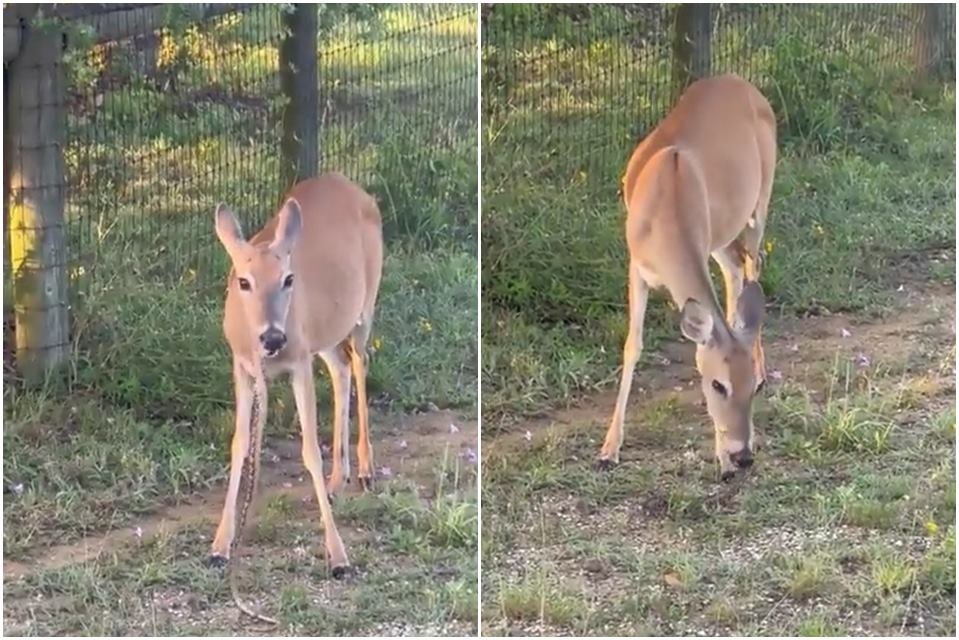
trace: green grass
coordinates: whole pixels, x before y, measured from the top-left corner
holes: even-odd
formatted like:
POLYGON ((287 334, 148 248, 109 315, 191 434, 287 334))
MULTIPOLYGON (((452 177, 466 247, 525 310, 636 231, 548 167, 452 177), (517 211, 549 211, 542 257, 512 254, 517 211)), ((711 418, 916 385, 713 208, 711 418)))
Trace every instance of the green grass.
MULTIPOLYGON (((895 44, 886 29, 832 7, 762 11, 737 24, 720 11, 712 51, 725 70, 747 71, 770 99, 780 119, 780 144, 763 282, 769 303, 766 323, 767 365, 783 374, 755 404, 755 422, 767 441, 748 477, 721 484, 711 450, 712 432, 702 406, 659 379, 692 372, 662 364, 657 348, 665 339, 680 341, 675 308, 654 295, 647 316, 644 358, 630 404, 620 465, 605 474, 592 469, 612 410, 626 324, 625 261, 617 186, 630 146, 665 114, 663 66, 668 63, 654 35, 637 42, 613 7, 584 8, 574 16, 552 7, 505 10, 497 20, 512 34, 484 40, 484 68, 483 303, 483 623, 486 634, 615 635, 951 635, 955 633, 955 359, 951 288, 955 282, 955 86, 915 82, 897 57, 869 58, 895 44), (861 33, 837 44, 828 40, 838 22, 861 33), (550 412, 573 403, 576 410, 550 412)), ((635 9, 649 22, 659 9, 635 9)), ((892 23, 903 17, 898 8, 884 14, 892 23)))
MULTIPOLYGON (((130 46, 85 48, 79 34, 68 62, 71 95, 66 162, 70 185, 67 210, 73 304, 71 353, 64 377, 27 390, 14 377, 4 379, 4 557, 12 562, 45 556, 53 546, 131 529, 163 508, 174 508, 223 489, 233 428, 229 353, 220 329, 227 258, 213 234, 211 213, 219 200, 232 204, 250 235, 275 209, 279 196, 280 95, 276 67, 281 7, 264 5, 193 28, 171 8, 169 29, 161 34, 155 53, 130 54, 130 46)), ((321 8, 320 60, 323 168, 344 172, 377 196, 384 219, 386 255, 373 332, 368 390, 373 410, 373 448, 398 434, 404 414, 450 408, 467 421, 475 416, 477 399, 475 14, 473 8, 438 6, 321 8)), ((247 575, 290 633, 331 634, 404 628, 404 633, 462 632, 476 626, 476 509, 474 472, 452 451, 431 461, 433 476, 390 483, 374 495, 339 500, 334 508, 362 574, 345 586, 331 585, 320 557, 301 564, 292 550, 316 544, 316 516, 283 498, 266 502, 248 542, 262 552, 247 575)), ((234 621, 222 579, 199 566, 214 526, 189 524, 152 542, 112 548, 102 557, 5 583, 5 624, 26 633, 200 633, 232 630, 234 621), (176 599, 174 589, 189 591, 188 602, 167 606, 151 600, 157 594, 176 599), (205 623, 202 611, 221 609, 205 623)), ((271 386, 267 443, 300 437, 289 384, 271 386)), ((331 391, 323 364, 315 364, 321 440, 330 440, 331 391)), ((376 464, 388 464, 394 452, 388 451, 376 464)))
MULTIPOLYGON (((616 382, 626 324, 626 252, 622 237, 622 206, 617 195, 619 177, 640 130, 649 130, 666 112, 658 99, 669 92, 656 70, 667 54, 651 44, 643 57, 632 54, 633 43, 602 15, 570 31, 576 36, 560 52, 554 42, 512 26, 517 53, 510 57, 494 32, 484 52, 497 66, 483 70, 486 75, 483 204, 483 366, 484 410, 492 423, 562 405, 616 382), (558 114, 546 108, 552 98, 570 101, 558 114)), ((850 50, 827 55, 816 39, 832 33, 811 17, 815 10, 795 8, 766 26, 756 24, 748 37, 729 26, 713 44, 724 68, 749 74, 772 101, 779 117, 779 158, 766 240, 770 256, 762 278, 772 316, 847 312, 879 314, 890 304, 902 280, 932 272, 934 281, 954 283, 952 248, 955 235, 953 147, 955 132, 955 86, 913 86, 895 57, 876 65, 869 57, 882 49, 870 38, 850 39, 850 50), (784 35, 773 42, 762 40, 767 32, 784 35), (754 48, 743 45, 749 38, 758 39, 754 48)), ((656 361, 648 357, 663 337, 677 337, 676 311, 656 293, 647 313, 644 365, 656 361)))
MULTIPOLYGON (((365 635, 384 629, 425 629, 443 633, 466 634, 476 621, 476 526, 475 473, 462 474, 456 483, 437 488, 443 500, 432 505, 415 496, 415 488, 398 481, 388 483, 380 494, 364 496, 387 519, 393 518, 393 501, 402 500, 408 506, 403 517, 419 523, 412 528, 423 534, 415 553, 384 552, 382 541, 375 535, 347 535, 347 542, 356 573, 342 582, 329 576, 319 548, 318 515, 312 507, 305 509, 284 500, 270 502, 258 518, 257 534, 248 543, 252 553, 241 562, 240 589, 244 597, 281 621, 277 632, 286 635, 365 635), (461 535, 438 539, 429 535, 432 523, 449 521, 449 504, 456 504, 474 515, 454 524, 461 535)), ((34 573, 25 579, 6 582, 5 626, 10 633, 30 635, 103 635, 133 633, 204 635, 241 632, 227 584, 221 573, 202 565, 208 545, 208 526, 189 525, 139 543, 133 538, 94 559, 34 573)), ((375 531, 386 521, 365 519, 357 525, 375 531)), ((351 520, 348 511, 340 519, 341 531, 351 520)))
MULTIPOLYGON (((776 418, 777 397, 771 398, 772 412, 756 419, 763 425, 777 425, 768 449, 758 457, 756 470, 740 484, 718 484, 713 460, 690 454, 710 439, 701 420, 688 420, 699 408, 680 406, 672 427, 679 439, 665 442, 643 434, 647 410, 634 406, 622 463, 609 474, 596 473, 591 464, 601 440, 606 415, 598 412, 590 422, 559 423, 539 430, 531 441, 489 440, 484 451, 484 528, 482 558, 484 570, 484 625, 488 633, 540 629, 559 634, 737 632, 770 635, 779 630, 802 634, 867 632, 948 633, 954 621, 954 459, 951 445, 929 437, 952 408, 949 371, 937 379, 937 390, 925 407, 899 410, 890 402, 872 410, 892 427, 889 448, 870 452, 826 449, 814 456, 796 456, 791 441, 800 432, 816 441, 815 428, 776 418), (585 571, 591 577, 588 596, 603 603, 598 614, 568 590, 585 571)), ((854 388, 834 394, 831 401, 853 406, 876 406, 872 395, 854 388)), ((869 370, 877 395, 886 395, 902 380, 869 370)), ((812 391, 815 377, 792 383, 812 391)), ((808 400, 811 407, 825 413, 821 398, 808 400)), ((656 405, 649 410, 655 425, 656 405)))

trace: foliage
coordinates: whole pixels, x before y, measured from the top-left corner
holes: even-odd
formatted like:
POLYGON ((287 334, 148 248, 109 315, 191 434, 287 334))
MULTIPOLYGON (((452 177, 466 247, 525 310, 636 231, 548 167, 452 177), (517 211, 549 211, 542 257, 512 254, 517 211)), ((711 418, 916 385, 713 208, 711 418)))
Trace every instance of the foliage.
MULTIPOLYGON (((484 401, 488 416, 527 412, 562 403, 615 379, 625 327, 625 245, 622 237, 623 211, 617 183, 633 145, 667 113, 669 92, 669 51, 653 38, 630 38, 625 14, 611 11, 600 18, 545 17, 550 10, 540 7, 503 10, 498 5, 489 15, 483 55, 493 65, 484 71, 483 226, 484 401), (563 43, 543 34, 542 24, 553 24, 569 38, 563 43)), ((893 293, 885 266, 904 254, 922 256, 955 243, 952 146, 940 142, 954 138, 954 85, 922 86, 913 81, 901 34, 911 19, 900 6, 874 10, 815 7, 739 8, 720 8, 713 45, 714 72, 734 71, 752 79, 770 100, 779 118, 779 159, 766 240, 770 256, 762 276, 770 306, 786 314, 880 309, 893 293)), ((676 335, 674 311, 665 296, 653 294, 646 323, 647 353, 660 335, 676 335)))

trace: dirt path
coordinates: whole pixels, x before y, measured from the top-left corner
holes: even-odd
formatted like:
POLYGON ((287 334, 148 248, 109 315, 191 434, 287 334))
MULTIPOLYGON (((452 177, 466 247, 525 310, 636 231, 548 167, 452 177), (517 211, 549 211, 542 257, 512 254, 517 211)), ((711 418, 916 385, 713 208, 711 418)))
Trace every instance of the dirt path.
MULTIPOLYGON (((857 364, 903 361, 914 349, 917 338, 925 343, 926 356, 939 349, 944 357, 950 345, 954 348, 956 296, 954 287, 925 285, 923 289, 903 288, 899 307, 884 318, 870 318, 846 314, 837 314, 804 318, 785 318, 768 320, 764 329, 764 344, 770 391, 783 381, 801 379, 815 386, 817 377, 825 384, 825 376, 818 374, 835 362, 857 364), (947 331, 951 333, 950 343, 941 343, 947 331)), ((688 341, 669 341, 648 355, 637 368, 626 416, 658 398, 674 397, 681 406, 703 413, 703 421, 707 420, 694 363, 695 347, 688 341)), ((513 425, 508 432, 483 440, 484 447, 492 451, 508 450, 522 445, 528 431, 533 438, 546 427, 609 421, 618 390, 612 387, 578 402, 569 409, 559 410, 513 425)), ((824 384, 817 392, 826 392, 824 384)))
MULTIPOLYGON (((415 482, 421 488, 421 495, 428 496, 434 482, 437 464, 445 456, 467 458, 475 455, 477 436, 477 422, 451 411, 437 411, 416 415, 385 418, 374 414, 374 451, 377 476, 403 478, 415 482)), ((101 532, 68 544, 33 548, 27 557, 4 560, 4 582, 16 580, 41 571, 55 569, 96 559, 125 545, 137 537, 144 542, 203 521, 209 525, 211 539, 223 507, 226 488, 221 486, 207 492, 195 494, 181 504, 163 508, 138 520, 134 524, 101 532)), ((283 439, 272 438, 264 444, 261 482, 258 497, 260 506, 275 496, 287 495, 297 503, 311 506, 315 498, 311 482, 301 460, 301 447, 299 438, 283 439)), ((359 494, 360 490, 354 480, 343 494, 333 499, 359 494)), ((342 529, 342 535, 349 538, 351 532, 342 529)), ((323 457, 329 465, 329 453, 323 457)))

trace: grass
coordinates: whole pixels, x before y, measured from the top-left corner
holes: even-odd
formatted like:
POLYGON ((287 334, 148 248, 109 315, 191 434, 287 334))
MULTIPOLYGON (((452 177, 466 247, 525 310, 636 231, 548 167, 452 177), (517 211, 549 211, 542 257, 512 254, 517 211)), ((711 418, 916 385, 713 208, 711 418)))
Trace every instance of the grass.
MULTIPOLYGON (((646 411, 633 408, 637 439, 628 438, 622 462, 611 474, 598 474, 591 465, 601 439, 605 415, 539 428, 532 441, 488 440, 484 453, 484 625, 488 633, 524 630, 555 634, 722 633, 879 633, 902 629, 909 633, 947 633, 954 621, 954 462, 951 445, 928 437, 951 409, 950 372, 938 379, 938 391, 925 407, 898 411, 886 403, 882 417, 893 425, 888 449, 868 454, 828 449, 816 456, 795 456, 789 441, 803 426, 776 419, 776 396, 761 424, 776 424, 780 430, 748 479, 733 485, 718 484, 712 460, 694 451, 708 448, 704 428, 686 419, 699 408, 681 405, 675 427, 684 445, 642 436, 646 411), (602 602, 601 616, 582 606, 564 618, 563 594, 585 573, 589 578, 588 597, 602 602)), ((866 405, 874 400, 853 389, 842 401, 866 405)), ((875 383, 896 384, 870 372, 875 383)))
MULTIPOLYGON (((227 260, 213 233, 210 214, 219 200, 233 204, 249 235, 271 214, 280 195, 278 149, 281 102, 275 68, 281 7, 264 5, 193 27, 171 10, 169 29, 159 34, 156 51, 132 51, 134 44, 84 49, 79 33, 69 61, 70 99, 66 161, 70 183, 67 210, 73 304, 71 352, 66 376, 34 389, 24 388, 4 367, 4 559, 16 563, 57 554, 57 546, 102 539, 110 543, 103 555, 5 581, 5 626, 30 634, 207 633, 238 630, 222 578, 201 566, 226 474, 233 423, 229 354, 220 328, 227 260), (124 533, 166 512, 185 513, 183 527, 130 542, 124 533), (214 506, 198 515, 196 501, 214 506)), ((361 575, 335 587, 311 548, 319 540, 315 514, 288 496, 270 498, 261 510, 247 545, 257 550, 244 580, 283 621, 282 634, 399 633, 464 633, 476 626, 476 474, 463 450, 438 451, 412 475, 408 452, 383 448, 432 446, 422 434, 403 432, 403 426, 447 430, 438 408, 454 410, 467 438, 477 399, 475 13, 470 7, 435 6, 322 8, 320 58, 323 167, 344 172, 370 190, 380 202, 387 245, 368 380, 378 472, 394 474, 376 493, 339 500, 334 508, 361 575)), ((271 386, 267 447, 299 439, 299 427, 289 384, 271 386)), ((321 439, 328 442, 332 399, 326 371, 319 363, 315 367, 321 439)))
MULTIPOLYGON (((625 330, 625 250, 621 235, 622 206, 617 195, 618 179, 634 142, 666 113, 657 98, 669 93, 655 67, 668 55, 651 43, 640 57, 624 34, 593 15, 561 54, 519 25, 511 28, 520 55, 508 58, 494 32, 484 53, 499 66, 483 69, 491 89, 485 93, 483 216, 483 365, 484 411, 493 423, 567 404, 615 382, 625 330), (573 103, 556 114, 542 106, 553 96, 573 103)), ((870 40, 826 57, 815 39, 831 33, 798 7, 777 21, 737 36, 733 27, 713 44, 726 69, 748 74, 770 96, 780 117, 780 151, 766 241, 770 256, 762 281, 773 314, 881 313, 892 301, 906 270, 949 284, 955 277, 949 249, 954 245, 954 196, 950 146, 940 142, 954 137, 955 94, 953 85, 911 86, 893 57, 880 64, 864 61, 878 50, 870 40), (774 42, 762 40, 768 32, 784 35, 774 42), (742 43, 749 38, 759 39, 753 48, 742 43)), ((647 315, 645 363, 663 337, 677 335, 675 311, 663 295, 654 295, 647 315)), ((824 19, 841 21, 839 9, 833 9, 824 19)))
POLYGON ((664 114, 660 43, 630 40, 614 8, 583 9, 584 15, 561 17, 559 8, 530 8, 527 16, 501 14, 503 34, 483 41, 490 66, 484 84, 483 299, 483 629, 486 634, 613 635, 953 635, 955 631, 955 358, 952 308, 955 303, 954 86, 912 82, 893 57, 870 61, 866 55, 892 45, 868 15, 847 24, 852 29, 875 27, 873 36, 851 37, 843 49, 818 41, 849 16, 835 7, 754 12, 747 35, 721 13, 712 52, 725 68, 748 72, 771 99, 780 117, 780 153, 766 246, 770 256, 762 281, 767 294, 766 355, 778 377, 755 405, 755 422, 768 440, 748 477, 721 484, 711 450, 712 431, 696 394, 673 388, 693 372, 688 344, 681 364, 663 364, 663 340, 679 340, 674 309, 661 295, 650 302, 643 361, 628 413, 621 463, 608 474, 592 469, 613 405, 625 325, 625 260, 615 183, 632 143, 664 114), (550 608, 566 597, 579 606, 550 608), (825 22, 802 23, 818 12, 825 22))
MULTIPOLYGON (((380 493, 362 497, 380 516, 353 521, 348 510, 340 513, 340 526, 349 525, 347 541, 356 572, 344 583, 333 581, 321 557, 311 547, 317 543, 317 515, 283 498, 269 502, 258 520, 257 535, 248 543, 256 549, 242 561, 240 587, 245 597, 280 619, 279 633, 295 635, 334 635, 393 634, 419 628, 441 633, 466 633, 476 621, 476 530, 475 473, 461 472, 457 483, 435 488, 443 499, 431 505, 416 495, 416 488, 398 480, 387 483, 380 493), (395 521, 393 502, 401 499, 407 507, 402 525, 422 534, 415 553, 383 552, 383 541, 373 533, 395 521), (436 537, 430 534, 436 526, 456 529, 458 536, 436 537), (472 518, 450 517, 450 504, 472 513, 472 518)), ((45 570, 6 584, 5 624, 10 633, 34 635, 109 635, 135 631, 157 635, 234 633, 245 628, 237 619, 225 579, 202 564, 207 547, 207 526, 189 525, 141 542, 133 538, 95 558, 56 569, 45 570)))

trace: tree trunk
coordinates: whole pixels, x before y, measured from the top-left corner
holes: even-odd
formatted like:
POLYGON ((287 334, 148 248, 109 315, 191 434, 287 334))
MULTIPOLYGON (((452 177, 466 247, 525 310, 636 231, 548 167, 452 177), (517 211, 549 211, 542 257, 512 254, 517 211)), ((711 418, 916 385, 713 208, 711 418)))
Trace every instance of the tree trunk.
POLYGON ((947 73, 947 69, 950 58, 954 58, 954 42, 950 44, 950 32, 954 33, 955 26, 953 6, 944 4, 921 4, 915 6, 918 13, 917 30, 914 53, 917 71, 920 77, 931 78, 942 77, 947 73))
POLYGON ((306 178, 316 175, 319 169, 319 135, 317 52, 317 6, 312 4, 295 4, 293 10, 284 15, 284 25, 288 32, 281 44, 279 57, 281 90, 287 101, 282 113, 283 136, 281 142, 281 184, 284 195, 293 185, 306 178))
POLYGON ((676 11, 673 39, 672 98, 674 103, 693 80, 709 76, 711 64, 711 4, 680 4, 676 11))

